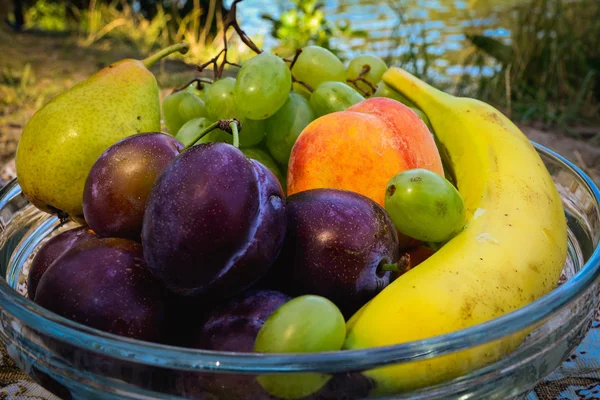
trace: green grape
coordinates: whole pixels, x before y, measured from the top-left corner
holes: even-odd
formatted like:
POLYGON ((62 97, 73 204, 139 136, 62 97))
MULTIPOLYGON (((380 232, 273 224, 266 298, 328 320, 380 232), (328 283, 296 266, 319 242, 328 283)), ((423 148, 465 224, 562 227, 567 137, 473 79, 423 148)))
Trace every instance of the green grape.
MULTIPOLYGON (((347 71, 347 79, 356 79, 362 71, 364 66, 368 65, 370 68, 369 72, 362 76, 373 85, 377 85, 381 80, 382 76, 388 68, 385 62, 379 57, 371 55, 362 55, 355 58, 349 63, 347 71)), ((361 81, 351 84, 368 93, 370 93, 374 90, 367 84, 361 81)))
POLYGON ((234 91, 236 80, 230 77, 226 77, 215 81, 207 90, 205 97, 206 105, 209 118, 214 121, 222 119, 226 119, 236 117, 240 117, 236 115, 237 110, 236 105, 234 91))
POLYGON ((308 100, 310 97, 311 93, 307 88, 300 84, 296 82, 294 82, 292 86, 293 93, 294 92, 300 94, 308 100))
MULTIPOLYGON (((304 295, 293 299, 285 303, 272 313, 260 330, 256 338, 254 350, 260 353, 299 353, 337 351, 341 349, 345 340, 346 328, 344 318, 337 306, 324 297, 312 295, 304 295)), ((289 375, 263 375, 256 378, 266 391, 275 396, 287 399, 294 399, 307 396, 317 391, 327 383, 331 376, 317 373, 301 373, 289 375)))
POLYGON ((211 85, 212 84, 208 83, 202 82, 202 88, 200 89, 197 88, 197 83, 193 83, 188 86, 185 90, 192 93, 196 95, 204 100, 208 89, 211 85))
MULTIPOLYGON (((199 117, 186 122, 180 129, 174 137, 186 146, 192 142, 195 138, 199 134, 213 122, 203 117, 199 117)), ((226 134, 231 137, 231 135, 221 131, 221 132, 226 134)), ((217 131, 213 131, 208 134, 214 133, 217 131)))
POLYGON ((373 97, 384 97, 393 99, 402 103, 410 107, 416 107, 414 103, 413 103, 404 96, 398 92, 391 88, 382 81, 377 85, 377 89, 373 95, 373 97))
MULTIPOLYGON (((214 121, 223 119, 238 118, 242 126, 240 134, 240 147, 251 147, 260 143, 264 138, 266 134, 265 122, 261 120, 251 120, 240 116, 236 101, 234 92, 236 81, 234 78, 228 77, 216 81, 207 88, 206 99, 207 109, 212 120, 214 121)), ((210 141, 214 138, 224 139, 226 133, 215 131, 205 137, 204 141, 210 141)), ((232 143, 231 139, 226 141, 232 143)), ((226 140, 216 140, 220 142, 226 140)), ((231 135, 227 134, 230 139, 231 135)))
POLYGON ((310 106, 308 101, 301 94, 290 92, 287 102, 272 116, 266 120, 266 133, 267 131, 266 145, 270 153, 276 161, 287 166, 292 148, 300 134, 307 125, 316 118, 316 115, 310 106))
POLYGON ((428 118, 424 112, 419 109, 415 107, 410 107, 424 122, 427 126, 431 133, 432 132, 433 134, 433 128, 428 118))
POLYGON ((265 151, 259 148, 253 148, 241 148, 241 151, 248 157, 257 161, 261 163, 270 170, 276 176, 283 188, 285 183, 285 178, 275 160, 265 151))
POLYGON ((266 135, 266 125, 265 120, 253 120, 245 118, 239 118, 242 128, 239 134, 240 148, 245 148, 255 146, 263 141, 266 135))
POLYGON ((364 100, 364 97, 351 87, 341 82, 324 82, 318 86, 312 93, 309 102, 311 107, 319 117, 333 112, 345 110, 352 105, 364 100))
POLYGON ((192 119, 202 117, 207 117, 207 107, 205 103, 202 99, 190 92, 184 90, 170 94, 163 99, 163 115, 166 127, 172 135, 175 135, 179 130, 183 124, 192 119))
POLYGON ((298 57, 292 71, 293 75, 296 79, 305 83, 314 89, 323 82, 332 81, 344 82, 346 78, 346 72, 343 63, 330 51, 322 47, 311 45, 303 48, 301 53, 298 57))
POLYGON ((438 243, 447 241, 462 230, 465 224, 465 207, 461 195, 451 183, 443 177, 431 171, 424 169, 412 169, 400 173, 391 178, 387 185, 384 203, 385 208, 398 230, 411 237, 421 241, 438 243))
POLYGON ((255 56, 245 63, 240 70, 237 76, 235 87, 235 96, 237 107, 242 116, 249 119, 258 120, 266 119, 272 115, 283 105, 286 100, 292 84, 291 73, 288 67, 282 59, 274 55, 267 53, 262 53, 255 56))

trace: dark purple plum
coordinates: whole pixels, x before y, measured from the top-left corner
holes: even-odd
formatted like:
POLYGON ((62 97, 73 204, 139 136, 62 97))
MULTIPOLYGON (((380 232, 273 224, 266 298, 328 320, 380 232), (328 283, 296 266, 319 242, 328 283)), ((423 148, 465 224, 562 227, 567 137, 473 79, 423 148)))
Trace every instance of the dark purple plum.
MULTIPOLYGON (((190 343, 191 347, 215 351, 238 352, 244 352, 249 353, 254 351, 254 343, 259 331, 266 320, 276 309, 292 298, 287 295, 274 290, 249 290, 218 306, 210 313, 197 337, 190 343)), ((180 387, 186 397, 196 398, 195 394, 208 391, 219 398, 236 399, 272 399, 255 379, 254 376, 230 374, 203 374, 191 373, 182 375, 179 382, 180 387)))
POLYGON ((121 237, 139 241, 147 198, 153 184, 165 168, 174 158, 178 156, 184 145, 170 135, 159 133, 151 132, 131 136, 120 141, 108 148, 97 160, 91 169, 85 184, 83 199, 83 210, 85 219, 88 225, 101 237, 121 237))
POLYGON ((335 189, 312 189, 288 196, 286 205, 287 223, 287 232, 285 242, 278 261, 276 275, 283 290, 293 295, 314 294, 328 298, 338 306, 347 319, 389 284, 391 279, 391 272, 382 269, 383 265, 395 263, 399 257, 399 244, 397 231, 388 215, 382 207, 370 199, 358 193, 335 189))
POLYGON ((33 300, 40 280, 50 265, 66 252, 70 249, 78 244, 97 238, 95 233, 85 226, 82 226, 62 232, 48 240, 37 252, 31 264, 27 282, 28 297, 33 300))
POLYGON ((172 162, 158 179, 149 196, 143 223, 142 238, 145 259, 150 270, 168 289, 177 294, 187 296, 210 296, 216 300, 231 297, 242 292, 264 275, 278 255, 285 235, 286 223, 284 194, 276 176, 260 163, 249 160, 239 149, 226 143, 212 142, 191 147, 172 162))
POLYGON ((165 306, 167 293, 160 284, 146 269, 140 244, 130 240, 118 238, 106 238, 86 242, 73 247, 48 268, 39 283, 34 300, 39 305, 55 313, 84 325, 111 333, 136 339, 157 342, 163 341, 168 329, 165 306))
POLYGON ((266 320, 276 309, 292 298, 288 295, 274 290, 252 290, 234 298, 213 310, 209 315, 196 341, 191 345, 197 348, 219 351, 246 352, 253 352, 255 339, 259 331, 266 320))

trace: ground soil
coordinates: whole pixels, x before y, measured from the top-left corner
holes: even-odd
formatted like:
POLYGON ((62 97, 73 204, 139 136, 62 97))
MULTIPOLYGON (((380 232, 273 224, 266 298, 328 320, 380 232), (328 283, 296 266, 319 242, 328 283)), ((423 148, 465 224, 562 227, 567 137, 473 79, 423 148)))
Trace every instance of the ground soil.
MULTIPOLYGON (((8 164, 0 178, 7 179, 13 176, 14 170, 12 161, 23 127, 32 114, 52 97, 112 62, 129 57, 141 58, 144 56, 125 44, 117 44, 107 41, 88 46, 82 46, 76 34, 54 34, 30 32, 17 34, 5 28, 0 28, 0 165, 8 164)), ((532 140, 546 146, 571 160, 585 170, 600 184, 600 124, 583 127, 571 127, 567 128, 545 127, 535 123, 518 123, 527 136, 532 140)), ((177 60, 167 60, 152 67, 161 87, 161 97, 167 94, 175 87, 198 75, 194 67, 177 60)))

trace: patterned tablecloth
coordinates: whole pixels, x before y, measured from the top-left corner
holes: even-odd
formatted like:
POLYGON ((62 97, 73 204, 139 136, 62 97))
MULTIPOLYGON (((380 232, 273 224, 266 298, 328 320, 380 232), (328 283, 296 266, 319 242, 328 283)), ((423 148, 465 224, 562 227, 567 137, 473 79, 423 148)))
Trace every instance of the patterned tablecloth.
MULTIPOLYGON (((579 399, 600 399, 600 312, 596 312, 596 318, 589 332, 581 344, 563 364, 535 387, 533 391, 526 396, 526 400, 539 400, 562 399, 574 400, 579 399)), ((0 346, 0 400, 60 400, 60 399, 39 386, 28 376, 19 370, 4 348, 0 346)), ((14 169, 5 165, 0 174, 0 187, 10 179, 14 178, 14 169)))

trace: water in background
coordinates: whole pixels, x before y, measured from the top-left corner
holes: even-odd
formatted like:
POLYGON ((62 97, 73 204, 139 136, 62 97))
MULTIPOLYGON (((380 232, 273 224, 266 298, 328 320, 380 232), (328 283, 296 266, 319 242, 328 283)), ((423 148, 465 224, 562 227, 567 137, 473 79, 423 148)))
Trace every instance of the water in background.
MULTIPOLYGON (((406 64, 406 55, 411 52, 421 51, 418 59, 408 68, 417 69, 427 68, 428 77, 437 81, 452 81, 464 74, 479 75, 491 75, 494 71, 494 64, 479 68, 462 66, 462 62, 474 49, 465 38, 465 32, 483 34, 508 42, 510 33, 496 17, 500 10, 515 4, 518 0, 473 0, 465 1, 443 0, 387 0, 325 0, 325 8, 329 21, 348 21, 353 29, 362 30, 368 32, 368 37, 349 40, 332 40, 332 45, 341 50, 347 59, 358 53, 369 53, 379 55, 393 65, 406 64)), ((276 43, 269 35, 270 25, 259 16, 264 13, 277 17, 283 8, 291 6, 288 1, 254 0, 245 0, 237 9, 247 34, 264 36, 264 46, 267 50, 276 43)), ((227 6, 232 2, 226 1, 227 6)))

